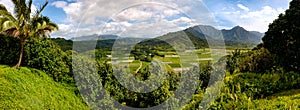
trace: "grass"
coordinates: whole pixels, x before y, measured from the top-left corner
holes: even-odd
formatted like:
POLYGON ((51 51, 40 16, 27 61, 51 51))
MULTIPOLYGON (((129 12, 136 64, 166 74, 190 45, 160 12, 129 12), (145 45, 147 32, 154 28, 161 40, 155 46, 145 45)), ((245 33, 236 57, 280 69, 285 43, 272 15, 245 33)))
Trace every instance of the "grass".
MULTIPOLYGON (((209 60, 200 60, 203 59, 211 58, 212 56, 209 50, 210 49, 199 49, 198 51, 197 49, 197 54, 192 54, 188 53, 184 54, 179 57, 165 57, 155 56, 156 59, 158 59, 163 62, 171 62, 171 64, 167 64, 170 66, 168 67, 174 68, 178 68, 182 67, 183 64, 185 68, 186 67, 193 66, 193 64, 198 63, 202 65, 204 65, 208 64, 209 60), (197 56, 191 56, 193 55, 199 55, 197 56)), ((218 58, 220 58, 218 57, 224 56, 226 55, 221 55, 219 56, 213 56, 218 58)), ((174 53, 170 54, 164 53, 165 54, 170 55, 174 55, 174 53)), ((160 52, 162 53, 164 52, 160 52)))
POLYGON ((73 87, 59 83, 53 81, 48 75, 41 71, 33 69, 22 67, 18 69, 13 69, 7 66, 0 65, 0 98, 1 96, 0 105, 0 109, 45 109, 89 109, 82 99, 74 93, 75 86, 73 87))
POLYGON ((272 96, 265 98, 267 99, 254 100, 253 103, 255 104, 251 105, 256 108, 265 109, 289 109, 291 110, 300 109, 300 89, 295 89, 297 90, 292 90, 286 91, 272 95, 272 96))
POLYGON ((133 73, 138 69, 140 65, 140 61, 138 60, 134 60, 133 62, 129 63, 130 71, 133 73))

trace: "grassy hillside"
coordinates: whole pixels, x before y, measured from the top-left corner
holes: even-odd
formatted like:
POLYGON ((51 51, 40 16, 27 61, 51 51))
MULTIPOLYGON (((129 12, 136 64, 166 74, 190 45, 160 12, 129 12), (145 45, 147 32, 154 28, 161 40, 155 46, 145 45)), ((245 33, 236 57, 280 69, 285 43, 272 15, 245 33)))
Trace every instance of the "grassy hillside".
POLYGON ((288 109, 292 110, 299 109, 300 107, 300 89, 294 89, 296 90, 291 90, 282 92, 277 94, 275 94, 265 99, 255 100, 253 105, 252 106, 253 108, 268 109, 288 109))
POLYGON ((31 69, 23 67, 17 69, 13 69, 7 66, 0 65, 0 109, 36 109, 34 110, 43 109, 61 109, 65 110, 70 109, 88 109, 87 105, 84 103, 80 97, 75 95, 74 90, 76 88, 66 85, 55 82, 43 72, 35 69, 31 69))

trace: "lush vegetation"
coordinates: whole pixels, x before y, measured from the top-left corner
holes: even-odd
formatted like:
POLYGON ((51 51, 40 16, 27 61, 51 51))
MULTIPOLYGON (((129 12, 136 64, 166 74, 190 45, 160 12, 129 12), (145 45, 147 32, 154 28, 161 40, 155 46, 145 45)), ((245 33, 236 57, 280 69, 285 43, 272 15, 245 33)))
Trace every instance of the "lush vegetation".
POLYGON ((290 4, 290 9, 286 10, 285 14, 280 14, 278 19, 276 19, 273 23, 269 25, 269 29, 263 39, 264 43, 264 47, 266 48, 272 53, 276 56, 276 63, 285 69, 288 70, 300 71, 299 60, 300 62, 300 53, 299 55, 300 47, 299 49, 300 41, 300 37, 297 36, 300 34, 300 20, 299 22, 300 17, 299 13, 300 9, 299 4, 300 6, 300 1, 298 0, 293 0, 290 4))
POLYGON ((48 3, 48 1, 41 6, 36 12, 31 12, 32 8, 33 1, 31 0, 27 1, 23 0, 12 0, 12 1, 14 5, 14 14, 10 13, 6 8, 4 5, 0 4, 0 26, 1 26, 0 30, 1 34, 3 34, 11 36, 19 39, 20 44, 19 55, 19 59, 17 63, 14 67, 19 67, 21 64, 23 56, 24 48, 27 39, 37 38, 46 36, 48 34, 52 31, 54 30, 58 30, 58 26, 55 23, 51 22, 49 18, 41 15, 42 11, 44 10, 48 3))
MULTIPOLYGON (((299 29, 300 25, 298 20, 300 13, 300 0, 293 0, 289 9, 271 24, 269 29, 261 44, 252 49, 236 49, 231 47, 227 47, 228 54, 222 54, 223 57, 217 61, 211 61, 212 54, 206 41, 192 34, 187 32, 188 38, 192 40, 196 50, 190 52, 190 48, 183 43, 174 46, 178 40, 187 40, 180 37, 180 33, 170 33, 156 39, 149 39, 142 42, 133 47, 127 58, 123 59, 127 62, 116 62, 110 61, 115 58, 110 56, 115 39, 106 39, 97 41, 96 49, 92 50, 86 47, 93 41, 69 41, 62 39, 50 39, 46 37, 39 37, 35 29, 42 30, 51 30, 55 28, 46 27, 42 28, 36 27, 32 27, 22 34, 11 37, 8 31, 16 32, 25 27, 9 27, 1 26, 3 32, 0 36, 0 82, 0 109, 112 109, 117 109, 118 105, 112 101, 117 101, 122 105, 137 108, 147 108, 156 106, 169 101, 168 99, 176 94, 176 90, 180 89, 179 86, 189 87, 191 86, 197 88, 192 93, 191 99, 185 97, 184 90, 178 92, 183 96, 171 100, 175 103, 167 103, 162 109, 178 109, 195 110, 206 106, 200 103, 204 100, 205 92, 216 93, 218 89, 213 85, 223 84, 220 89, 220 93, 216 94, 216 98, 208 108, 213 110, 218 109, 300 109, 299 98, 300 91, 299 56, 299 29), (135 90, 142 90, 146 88, 134 86, 134 81, 131 76, 139 81, 160 81, 161 85, 156 89, 148 93, 139 93, 125 87, 121 82, 129 82, 124 84, 130 86, 135 90), (183 65, 188 65, 191 70, 183 71, 175 71, 175 69, 183 69, 183 65), (21 61, 23 67, 15 68, 10 67, 21 61), (74 51, 71 49, 74 42, 81 46, 74 51), (187 59, 190 64, 182 64, 180 57, 187 59), (181 108, 177 108, 178 103, 186 102, 185 101, 189 102, 181 108), (182 84, 180 83, 183 76, 189 80, 182 84), (196 53, 197 59, 192 58, 192 52, 196 53), (220 73, 225 73, 225 79, 218 81, 218 80, 224 76, 220 73), (226 64, 226 70, 222 70, 222 64, 226 64), (120 79, 115 75, 126 75, 120 79), (176 52, 184 52, 181 56, 176 52), (95 53, 95 59, 90 59, 95 53), (217 81, 218 82, 210 82, 210 79, 217 81), (153 80, 151 77, 159 78, 153 80), (104 95, 109 94, 110 98, 104 95), (22 58, 18 57, 21 53, 22 58), (162 73, 165 77, 160 76, 162 73), (117 65, 121 67, 112 66, 117 65), (279 41, 279 43, 273 43, 279 41)), ((25 15, 31 12, 26 8, 30 8, 31 0, 26 4, 17 0, 13 0, 17 7, 23 3, 23 7, 18 7, 26 12, 18 12, 25 15)), ((1 5, 0 9, 1 13, 0 20, 1 25, 9 24, 9 19, 6 24, 4 15, 9 16, 5 7, 1 5)), ((140 39, 124 39, 118 42, 122 44, 138 41, 140 39)), ((46 24, 52 22, 38 14, 37 19, 45 20, 46 24)), ((26 22, 29 27, 32 19, 29 17, 26 22)), ((17 21, 11 23, 19 23, 21 18, 17 16, 17 21)), ((152 87, 155 85, 146 84, 146 87, 152 87)), ((39 10, 41 11, 46 7, 47 3, 39 10)), ((250 47, 250 45, 242 43, 246 47, 250 47)))
MULTIPOLYGON (((71 51, 63 52, 58 45, 57 45, 51 41, 47 38, 43 38, 41 39, 35 39, 27 40, 27 42, 24 46, 24 56, 23 60, 22 65, 25 66, 42 70, 48 74, 56 81, 62 81, 69 82, 67 83, 73 82, 72 75, 71 62, 72 60, 71 51)), ((15 65, 13 64, 19 60, 15 58, 19 55, 15 54, 20 50, 18 42, 17 44, 18 39, 6 36, 0 35, 0 40, 1 44, 3 44, 0 48, 1 52, 0 54, 0 58, 1 64, 11 65, 15 65)))

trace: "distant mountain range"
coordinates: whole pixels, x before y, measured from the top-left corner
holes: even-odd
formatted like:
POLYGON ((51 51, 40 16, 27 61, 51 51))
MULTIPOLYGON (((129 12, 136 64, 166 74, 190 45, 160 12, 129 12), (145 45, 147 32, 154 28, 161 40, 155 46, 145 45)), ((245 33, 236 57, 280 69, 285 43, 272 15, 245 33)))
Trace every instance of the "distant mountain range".
POLYGON ((220 30, 219 30, 211 26, 203 25, 199 25, 187 29, 183 31, 191 33, 203 39, 209 39, 209 38, 213 39, 217 39, 223 36, 223 38, 225 41, 229 41, 246 43, 250 43, 255 45, 260 43, 263 35, 265 34, 259 32, 253 31, 248 31, 243 28, 239 26, 237 26, 229 30, 224 30, 226 29, 220 30), (222 35, 219 34, 223 33, 222 34, 222 35))
MULTIPOLYGON (((194 37, 198 37, 202 39, 211 39, 220 40, 220 38, 225 40, 225 41, 245 43, 249 43, 255 45, 259 44, 264 34, 256 31, 248 31, 242 27, 238 26, 235 27, 229 30, 224 29, 220 30, 217 29, 211 26, 205 25, 199 25, 197 26, 191 27, 181 31, 176 32, 172 32, 174 35, 174 33, 183 32, 188 33, 194 37)), ((100 40, 108 40, 120 38, 116 35, 99 35, 93 34, 95 35, 83 36, 70 39, 73 41, 81 41, 100 40)), ((161 38, 162 36, 160 36, 156 38, 161 38)), ((165 35, 163 36, 165 37, 167 36, 165 35)), ((143 38, 141 39, 145 39, 147 38, 143 38)))
POLYGON ((84 41, 99 40, 107 40, 116 39, 119 37, 116 35, 100 35, 94 34, 92 35, 84 36, 72 38, 69 40, 76 41, 84 41))
MULTIPOLYGON (((97 49, 111 49, 114 44, 117 43, 126 45, 127 44, 133 44, 137 43, 141 46, 156 47, 166 47, 163 49, 167 49, 171 47, 177 47, 189 45, 187 41, 192 41, 192 42, 196 48, 204 48, 209 47, 209 43, 219 43, 220 40, 224 41, 226 46, 229 46, 237 48, 251 48, 255 46, 261 42, 262 37, 264 34, 259 32, 253 31, 248 31, 241 27, 237 26, 231 29, 227 30, 223 29, 224 30, 219 30, 211 26, 205 25, 200 25, 192 27, 183 30, 169 33, 152 39, 142 38, 128 38, 120 37, 116 35, 99 35, 93 34, 95 35, 84 36, 73 38, 69 40, 62 39, 56 38, 58 39, 51 39, 63 48, 63 50, 68 50, 72 49, 73 43, 76 42, 83 45, 88 45, 97 40, 97 49), (182 37, 186 35, 188 37, 182 37)), ((88 50, 87 46, 81 46, 76 50, 83 51, 88 50)))
POLYGON ((138 44, 143 45, 154 46, 167 47, 179 45, 182 47, 184 45, 189 45, 188 39, 190 39, 196 48, 210 47, 209 46, 209 45, 220 46, 222 46, 222 42, 224 42, 223 45, 229 46, 243 48, 250 48, 260 43, 262 38, 263 34, 258 32, 252 31, 248 31, 243 28, 239 26, 237 26, 229 30, 219 30, 211 26, 205 25, 200 25, 192 27, 191 27, 181 31, 173 32, 164 35, 153 39, 146 40, 138 44))
POLYGON ((264 34, 259 32, 253 31, 248 31, 243 28, 244 27, 237 26, 235 27, 230 30, 224 30, 226 29, 221 30, 223 34, 225 40, 235 41, 248 43, 259 44, 262 40, 262 36, 263 38, 264 34))

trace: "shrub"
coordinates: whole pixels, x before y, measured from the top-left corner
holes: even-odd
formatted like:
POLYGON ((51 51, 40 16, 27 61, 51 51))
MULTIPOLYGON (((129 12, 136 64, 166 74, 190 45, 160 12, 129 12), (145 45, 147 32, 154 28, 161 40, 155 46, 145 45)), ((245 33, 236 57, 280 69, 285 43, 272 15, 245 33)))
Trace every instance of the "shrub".
MULTIPOLYGON (((24 48, 24 56, 22 64, 22 66, 25 66, 34 68, 39 69, 45 72, 49 75, 56 81, 64 81, 69 83, 73 81, 72 77, 71 66, 72 61, 71 63, 72 58, 71 56, 71 52, 64 52, 61 50, 59 46, 58 46, 47 38, 44 38, 40 39, 33 39, 25 41, 27 42, 24 48)), ((13 65, 17 62, 19 57, 18 56, 20 46, 19 41, 15 38, 3 36, 0 36, 0 41, 2 46, 0 48, 0 58, 1 64, 12 65, 13 65)))
POLYGON ((25 55, 24 58, 27 60, 24 60, 24 65, 42 70, 49 74, 55 81, 70 81, 73 79, 69 79, 72 77, 70 65, 71 65, 71 58, 70 51, 68 55, 67 53, 62 51, 59 46, 56 45, 51 41, 47 39, 34 40, 35 39, 28 41, 24 51, 25 55))
POLYGON ((275 66, 274 59, 275 58, 272 54, 271 55, 269 51, 262 47, 262 48, 252 50, 252 51, 247 52, 243 53, 238 50, 237 50, 232 53, 232 55, 227 56, 227 70, 232 74, 235 72, 249 72, 260 73, 264 73, 268 71, 270 71, 275 68, 278 68, 275 66))
POLYGON ((269 51, 264 48, 259 48, 261 49, 254 50, 243 54, 239 59, 239 66, 238 66, 240 71, 243 72, 249 72, 262 73, 267 72, 267 71, 272 69, 275 64, 274 63, 273 57, 270 53, 269 51))
POLYGON ((212 109, 229 109, 233 108, 240 109, 255 109, 253 108, 247 108, 253 106, 253 104, 252 100, 257 99, 265 98, 274 94, 279 93, 283 91, 294 89, 299 89, 300 81, 300 77, 299 73, 290 72, 288 73, 283 73, 279 72, 277 73, 256 74, 254 73, 244 73, 228 76, 225 78, 223 88, 222 87, 221 92, 218 97, 218 98, 211 108, 212 109))

